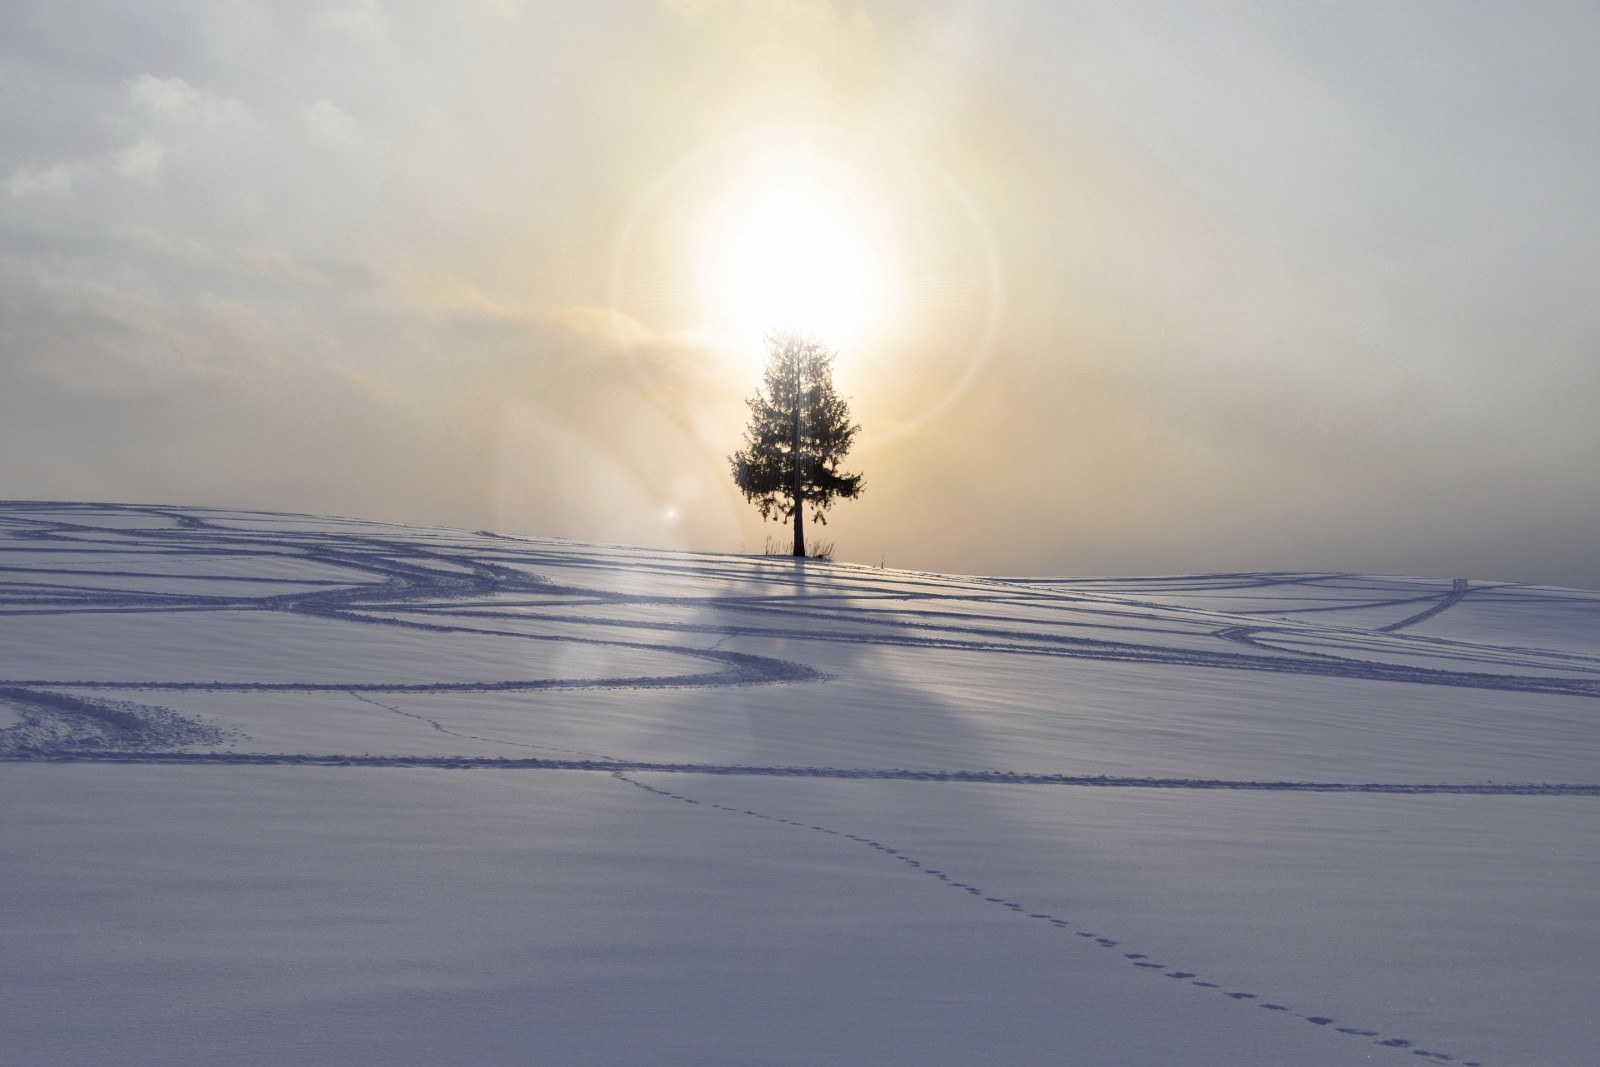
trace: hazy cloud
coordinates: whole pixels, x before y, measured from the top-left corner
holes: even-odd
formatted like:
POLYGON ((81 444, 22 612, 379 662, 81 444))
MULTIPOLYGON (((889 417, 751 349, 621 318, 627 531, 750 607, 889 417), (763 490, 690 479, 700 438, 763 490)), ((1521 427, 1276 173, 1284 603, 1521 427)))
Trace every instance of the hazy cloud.
POLYGON ((116 153, 113 159, 112 168, 119 175, 130 178, 139 178, 154 174, 160 168, 164 153, 163 149, 154 141, 147 138, 116 153))
POLYGON ((354 142, 356 135, 356 122, 350 115, 328 100, 320 100, 303 105, 302 114, 313 135, 321 139, 338 144, 348 144, 354 142))
POLYGON ((201 122, 213 125, 246 121, 249 116, 248 109, 241 103, 195 87, 179 76, 162 78, 146 73, 132 82, 129 92, 131 104, 155 116, 182 122, 201 122))
POLYGON ((15 197, 23 197, 35 194, 59 194, 70 189, 76 170, 65 164, 56 164, 44 169, 35 169, 27 167, 18 167, 5 182, 6 192, 15 197))
POLYGON ((1600 15, 1581 5, 1423 7, 1382 3, 1212 8, 1155 0, 1124 4, 723 2, 690 0, 593 5, 369 3, 113 4, 18 2, 0 11, 0 443, 9 458, 0 495, 93 496, 272 506, 730 549, 762 539, 726 476, 760 366, 696 300, 695 231, 735 189, 739 152, 775 143, 842 157, 885 189, 873 220, 905 241, 913 293, 889 337, 840 357, 839 378, 865 428, 856 453, 870 490, 829 524, 843 557, 969 571, 1125 571, 1297 567, 1444 572, 1600 584, 1591 535, 1600 513, 1596 484, 1600 250, 1600 139, 1594 136, 1600 15))

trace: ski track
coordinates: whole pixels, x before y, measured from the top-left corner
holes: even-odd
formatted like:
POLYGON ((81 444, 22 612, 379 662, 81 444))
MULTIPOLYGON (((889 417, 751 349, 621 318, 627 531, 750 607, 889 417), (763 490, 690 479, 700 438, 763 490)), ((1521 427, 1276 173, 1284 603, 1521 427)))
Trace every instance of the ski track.
POLYGON ((1600 672, 1600 657, 1479 645, 1400 633, 1477 595, 1503 596, 1522 587, 1455 580, 1443 594, 1398 581, 1361 599, 1342 599, 1352 575, 1330 572, 1133 579, 965 579, 845 567, 830 568, 825 590, 796 588, 793 565, 607 546, 602 554, 563 542, 408 529, 404 540, 386 535, 384 524, 194 508, 53 502, 0 502, 0 603, 2 615, 245 611, 288 613, 394 629, 631 649, 694 659, 714 668, 689 675, 426 682, 284 682, 257 680, 142 680, 0 679, 0 700, 19 710, 25 730, 0 730, 0 762, 536 770, 602 773, 660 798, 830 836, 873 851, 980 903, 1075 937, 1136 968, 1418 1057, 1476 1067, 1472 1061, 1233 988, 1054 914, 1035 910, 872 838, 781 816, 704 801, 629 776, 646 774, 824 778, 1112 789, 1165 789, 1348 793, 1600 796, 1600 783, 1332 783, 1026 774, 995 770, 805 767, 653 763, 467 733, 375 697, 386 694, 589 689, 649 689, 809 683, 827 676, 795 661, 722 649, 733 638, 773 638, 1361 678, 1391 682, 1598 697, 1600 679, 1550 672, 1553 663, 1584 674, 1600 672), (565 759, 182 751, 226 740, 222 732, 157 707, 60 694, 54 690, 338 692, 462 739, 563 754, 565 759), (172 575, 190 589, 205 580, 261 587, 260 596, 133 591, 94 585, 92 579, 159 579, 161 571, 34 565, 32 555, 71 551, 86 559, 118 553, 187 565, 172 575), (774 593, 725 596, 633 594, 560 582, 525 567, 572 573, 779 583, 774 593), (348 572, 351 579, 207 574, 205 559, 297 561, 348 572), (1329 592, 1329 603, 1276 608, 1269 624, 1227 607, 1227 598, 1286 587, 1329 592), (492 628, 506 619, 710 639, 709 647, 492 628), (572 614, 572 606, 626 609, 652 605, 706 608, 744 621, 685 622, 572 614), (1413 609, 1421 610, 1374 628, 1290 627, 1283 614, 1413 609), (1275 631, 1328 642, 1316 650, 1275 647, 1261 636, 1275 631), (1363 646, 1430 660, 1429 666, 1359 658, 1363 646), (1217 598, 1218 610, 1144 599, 1151 594, 1217 598), (1456 667, 1462 661, 1499 663, 1541 673, 1504 674, 1456 667), (1163 645, 1162 637, 1218 639, 1215 649, 1163 645), (1089 626, 1128 633, 1122 640, 1075 636, 1070 630, 1089 626), (904 589, 904 580, 931 578, 944 590, 904 589), (1054 619, 1015 614, 1022 608, 1055 610, 1054 619), (990 604, 992 612, 951 610, 944 605, 990 604), (785 620, 853 627, 794 629, 785 620), (45 575, 73 579, 72 585, 27 580, 45 575))

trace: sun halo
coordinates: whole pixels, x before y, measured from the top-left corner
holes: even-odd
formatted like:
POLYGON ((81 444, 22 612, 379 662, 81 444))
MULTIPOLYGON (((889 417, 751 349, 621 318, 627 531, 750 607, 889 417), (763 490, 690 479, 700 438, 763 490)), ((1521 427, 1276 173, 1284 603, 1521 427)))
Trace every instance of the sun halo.
POLYGON ((678 411, 685 402, 677 386, 665 386, 678 362, 659 362, 667 351, 696 352, 689 362, 741 389, 767 355, 766 334, 796 328, 817 337, 838 355, 837 379, 860 403, 879 443, 911 435, 964 394, 982 367, 999 329, 1003 289, 998 249, 977 203, 957 178, 934 161, 889 145, 787 129, 753 132, 712 143, 683 157, 653 180, 629 213, 612 249, 611 304, 639 330, 619 339, 640 384, 662 409, 678 411))

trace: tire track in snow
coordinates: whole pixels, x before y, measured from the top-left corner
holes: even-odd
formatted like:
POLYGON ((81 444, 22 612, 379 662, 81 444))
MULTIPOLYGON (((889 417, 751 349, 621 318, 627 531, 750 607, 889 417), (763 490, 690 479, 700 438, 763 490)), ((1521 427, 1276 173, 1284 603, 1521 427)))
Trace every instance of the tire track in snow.
MULTIPOLYGON (((94 544, 109 552, 130 544, 157 544, 215 553, 220 545, 257 546, 260 558, 299 558, 350 569, 369 579, 350 587, 228 603, 259 605, 261 610, 300 613, 363 625, 404 627, 457 634, 495 633, 475 627, 375 616, 366 612, 416 609, 418 600, 466 602, 518 590, 553 592, 538 576, 428 549, 414 542, 360 535, 337 525, 315 532, 230 530, 163 509, 121 509, 118 513, 158 515, 174 523, 169 529, 94 527, 95 508, 79 508, 85 523, 41 521, 34 543, 52 543, 52 528, 62 535, 55 543, 94 544)), ((611 760, 597 754, 576 752, 591 759, 498 760, 463 757, 387 757, 298 754, 23 751, 0 759, 69 762, 222 763, 267 765, 532 769, 602 772, 667 798, 697 805, 703 802, 628 778, 629 773, 685 773, 1120 788, 1239 789, 1273 791, 1495 794, 1502 795, 1600 795, 1600 785, 1574 784, 1322 783, 1011 774, 1007 772, 673 764, 611 760)), ((947 612, 925 611, 903 620, 879 620, 884 632, 722 625, 695 630, 728 639, 737 636, 897 644, 930 650, 947 649, 1137 661, 1170 666, 1211 666, 1260 671, 1291 671, 1486 688, 1531 688, 1587 696, 1600 695, 1600 691, 1569 679, 1506 680, 1511 676, 1391 666, 1356 660, 1341 665, 1312 659, 1315 654, 1257 647, 1258 655, 1219 655, 1135 642, 1074 640, 1038 629, 950 625, 947 612)), ((1072 927, 1068 919, 1037 911, 970 882, 961 882, 878 840, 743 809, 706 806, 836 836, 873 850, 984 904, 1068 932, 1137 968, 1226 995, 1236 1002, 1291 1015, 1347 1035, 1378 1039, 1377 1044, 1444 1061, 1454 1058, 1359 1026, 1338 1026, 1331 1017, 1306 1014, 1253 992, 1227 988, 1192 971, 1172 968, 1112 937, 1072 927)), ((513 686, 538 688, 598 684, 614 688, 653 688, 658 679, 611 678, 373 686, 238 683, 252 689, 345 691, 357 699, 415 719, 452 736, 556 752, 571 751, 462 733, 441 722, 362 695, 366 693, 476 691, 513 686)), ((836 618, 819 611, 795 610, 793 590, 781 589, 748 605, 752 610, 815 622, 836 618)), ((1377 632, 1412 626, 1460 601, 1454 590, 1425 610, 1377 632)), ((709 686, 731 683, 727 660, 722 672, 671 679, 680 685, 692 681, 709 686)), ((1314 577, 1239 576, 1255 586, 1316 581, 1314 577)), ((185 595, 182 610, 218 609, 225 599, 185 595)), ((701 650, 576 638, 589 643, 658 648, 690 656, 701 650)), ((133 603, 137 595, 106 589, 98 604, 133 603)), ((572 590, 603 602, 628 603, 628 598, 601 590, 572 590)), ((90 688, 138 688, 150 683, 52 683, 90 688)), ((767 681, 796 680, 754 665, 750 673, 767 681)), ((178 683, 174 688, 235 688, 230 683, 178 683)), ((534 548, 518 563, 534 564, 550 555, 534 548)), ((950 589, 948 601, 972 600, 970 590, 950 589)), ((947 598, 930 592, 914 598, 936 606, 947 598)), ((580 561, 601 571, 622 569, 609 562, 580 561)), ((142 602, 159 610, 178 609, 179 597, 160 605, 142 602)), ((74 608, 93 592, 75 588, 74 608)), ((655 628, 685 632, 692 627, 661 624, 655 628)), ((694 598, 667 596, 662 603, 686 603, 694 598)), ((1254 628, 1238 627, 1241 637, 1254 628)))
MULTIPOLYGON (((1553 796, 1600 796, 1600 783, 1360 783, 1182 778, 1149 778, 1091 775, 1063 775, 983 770, 935 770, 673 763, 598 758, 588 759, 513 758, 458 756, 286 753, 19 749, 0 753, 0 762, 193 764, 326 767, 423 768, 454 770, 562 771, 688 774, 720 776, 902 781, 1117 789, 1198 790, 1416 795, 1553 796)), ((575 751, 458 733, 432 719, 378 705, 428 723, 443 732, 487 742, 561 751, 575 751)))
MULTIPOLYGON (((367 612, 403 608, 417 600, 464 600, 545 589, 549 583, 541 576, 381 537, 287 531, 271 536, 222 528, 202 521, 182 524, 171 510, 151 507, 81 506, 69 509, 156 516, 175 524, 169 529, 112 530, 200 557, 216 556, 220 542, 233 546, 231 553, 271 558, 299 559, 352 572, 369 580, 346 582, 332 589, 255 598, 211 597, 194 594, 144 594, 105 589, 97 598, 90 587, 72 588, 73 597, 55 600, 55 613, 127 610, 151 612, 240 609, 308 615, 340 622, 438 633, 617 648, 713 662, 720 670, 691 674, 420 683, 389 683, 156 680, 0 679, 0 685, 38 689, 97 689, 242 692, 390 692, 394 693, 520 691, 559 689, 650 689, 764 685, 817 681, 828 675, 794 661, 733 651, 562 634, 538 634, 388 617, 367 612), (254 553, 239 546, 260 545, 254 553)), ((69 531, 104 532, 104 528, 52 519, 7 517, 7 522, 29 522, 35 539, 60 539, 69 531)), ((73 572, 105 577, 161 577, 135 571, 100 570, 73 572)), ((127 550, 129 544, 107 545, 102 551, 127 550)))
MULTIPOLYGON (((39 689, 71 689, 226 692, 308 692, 447 693, 614 689, 643 690, 763 685, 826 679, 827 675, 801 665, 775 659, 730 652, 705 652, 706 658, 722 658, 730 667, 724 671, 688 675, 638 676, 415 683, 288 682, 139 680, 125 681, 50 679, 0 679, 0 685, 39 689)), ((685 654, 701 654, 704 650, 690 649, 685 654)))
MULTIPOLYGON (((1254 650, 1255 655, 1079 637, 1048 633, 947 626, 909 621, 877 622, 898 632, 869 632, 611 619, 543 613, 528 613, 518 616, 526 620, 657 631, 939 650, 1054 657, 1087 660, 1357 679, 1450 687, 1600 698, 1600 680, 1545 674, 1507 674, 1411 665, 1296 649, 1280 649, 1252 639, 1255 633, 1284 628, 1261 625, 1238 625, 1215 631, 1213 635, 1254 650)), ((1405 646, 1408 652, 1427 654, 1429 650, 1405 646)), ((467 617, 494 617, 492 613, 476 612, 467 617)), ((806 612, 787 610, 784 614, 806 617, 806 612)))
POLYGON ((1468 595, 1470 583, 1466 579, 1457 578, 1452 580, 1452 589, 1430 607, 1414 615, 1391 624, 1377 628, 1377 632, 1394 632, 1424 621, 1456 605, 1468 595))
MULTIPOLYGON (((685 676, 380 685, 219 682, 82 682, 64 679, 13 679, 8 684, 39 687, 121 688, 410 692, 482 691, 495 689, 704 687, 822 680, 823 676, 798 663, 674 645, 526 633, 370 615, 383 609, 417 610, 417 601, 465 602, 522 591, 592 598, 599 602, 634 603, 640 598, 607 590, 557 587, 541 575, 468 557, 462 545, 449 552, 387 537, 357 534, 346 528, 273 531, 233 530, 199 519, 184 523, 181 512, 167 506, 11 505, 12 511, 42 511, 45 517, 8 516, 7 523, 27 523, 32 540, 83 543, 78 534, 116 535, 117 542, 93 542, 108 551, 146 545, 201 557, 218 553, 304 560, 358 573, 365 578, 341 589, 258 598, 163 595, 155 599, 107 589, 96 605, 85 588, 60 608, 90 611, 126 606, 146 610, 200 610, 227 607, 308 614, 342 622, 525 639, 543 639, 640 649, 677 656, 722 658, 723 672, 685 676), (90 525, 47 516, 64 510, 88 521, 97 514, 149 516, 173 524, 160 529, 90 525)), ((1272 627, 1234 626, 1215 633, 1255 654, 1240 654, 1135 642, 1074 637, 1058 633, 933 622, 934 610, 896 619, 870 619, 877 632, 728 624, 708 625, 526 613, 522 619, 734 637, 773 638, 1016 655, 1038 655, 1118 662, 1361 678, 1370 680, 1600 698, 1600 680, 1546 674, 1509 674, 1397 664, 1353 656, 1274 648, 1253 636, 1272 627)), ((741 609, 825 622, 836 617, 795 608, 795 596, 782 593, 751 598, 741 609)), ((1427 610, 1370 635, 1410 626, 1457 603, 1467 590, 1463 579, 1427 610)), ((1338 575, 1239 575, 1253 585, 1313 583, 1338 575)), ((972 598, 964 584, 948 593, 922 592, 913 597, 929 603, 972 598)), ((532 557, 517 562, 535 564, 552 553, 533 544, 532 557)), ((873 581, 850 582, 851 590, 869 591, 873 581)), ((667 596, 649 600, 693 602, 696 598, 667 596)), ((621 565, 584 560, 590 566, 613 569, 621 565)), ((1063 605, 1082 609, 1084 600, 1076 596, 1063 605)), ((980 584, 992 589, 1004 583, 991 580, 980 584)), ((1138 605, 1125 598, 1107 604, 1138 605)))

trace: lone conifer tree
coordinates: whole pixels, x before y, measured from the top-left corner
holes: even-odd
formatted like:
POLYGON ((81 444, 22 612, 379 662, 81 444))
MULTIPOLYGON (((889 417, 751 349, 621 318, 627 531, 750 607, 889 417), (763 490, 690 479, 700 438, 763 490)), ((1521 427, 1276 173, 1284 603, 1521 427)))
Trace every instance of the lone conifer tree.
POLYGON ((766 336, 768 350, 762 390, 747 400, 752 415, 745 437, 745 448, 730 457, 733 478, 747 500, 757 505, 763 518, 793 519, 793 556, 805 556, 803 509, 809 503, 816 521, 825 524, 824 511, 836 498, 853 499, 863 490, 862 475, 839 472, 839 466, 860 427, 851 422, 846 402, 835 393, 831 379, 834 354, 816 338, 788 330, 766 336))

